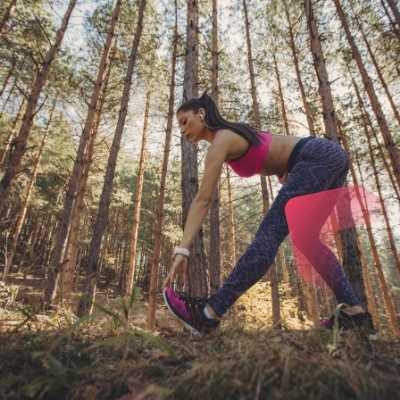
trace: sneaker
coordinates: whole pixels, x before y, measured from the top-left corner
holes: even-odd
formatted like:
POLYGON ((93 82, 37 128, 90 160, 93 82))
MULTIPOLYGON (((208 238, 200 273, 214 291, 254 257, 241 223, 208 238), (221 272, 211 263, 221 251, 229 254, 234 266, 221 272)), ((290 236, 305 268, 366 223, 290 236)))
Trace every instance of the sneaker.
MULTIPOLYGON (((351 330, 355 329, 364 331, 365 333, 372 334, 376 333, 370 313, 366 312, 353 315, 350 315, 341 310, 340 310, 338 314, 338 326, 339 330, 351 330)), ((321 326, 325 328, 330 330, 334 329, 335 319, 335 314, 329 318, 321 321, 321 326)))
POLYGON ((164 301, 171 313, 179 320, 183 323, 186 328, 196 335, 201 336, 208 334, 215 330, 219 326, 220 321, 216 319, 211 319, 206 317, 203 311, 208 299, 191 297, 180 293, 176 293, 172 288, 165 288, 163 291, 163 295, 164 301))

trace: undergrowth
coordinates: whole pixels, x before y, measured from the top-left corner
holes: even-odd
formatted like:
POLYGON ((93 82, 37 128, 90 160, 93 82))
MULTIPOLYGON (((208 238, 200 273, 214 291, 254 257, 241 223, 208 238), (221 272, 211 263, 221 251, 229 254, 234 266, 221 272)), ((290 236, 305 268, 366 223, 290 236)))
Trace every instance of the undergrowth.
POLYGON ((355 334, 341 334, 337 340, 331 332, 305 327, 296 329, 283 322, 282 329, 271 329, 264 323, 258 324, 244 320, 243 313, 252 305, 242 301, 237 313, 223 321, 221 330, 209 337, 201 338, 192 337, 168 317, 160 303, 158 314, 158 326, 156 332, 149 332, 141 325, 139 317, 145 315, 146 303, 138 296, 134 299, 117 299, 112 304, 99 305, 93 316, 79 319, 65 309, 49 315, 35 314, 25 309, 14 311, 13 318, 20 321, 0 334, 0 399, 118 399, 122 400, 189 399, 236 400, 259 399, 314 399, 319 400, 344 399, 397 399, 400 392, 400 342, 386 339, 372 341, 355 334))

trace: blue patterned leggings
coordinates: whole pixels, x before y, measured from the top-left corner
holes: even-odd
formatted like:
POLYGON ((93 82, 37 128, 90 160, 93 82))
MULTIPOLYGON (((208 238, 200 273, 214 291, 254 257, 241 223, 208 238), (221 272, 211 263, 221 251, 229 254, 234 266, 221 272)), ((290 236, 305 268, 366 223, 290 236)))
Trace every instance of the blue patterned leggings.
MULTIPOLYGON (((338 143, 324 138, 308 137, 300 140, 294 148, 289 160, 287 181, 282 187, 259 227, 253 241, 242 255, 233 270, 216 293, 207 302, 218 315, 222 316, 237 299, 254 284, 259 281, 273 263, 279 247, 288 234, 288 227, 284 211, 286 203, 294 197, 340 187, 344 185, 349 167, 349 157, 338 143)), ((336 257, 329 248, 316 239, 309 254, 302 252, 333 291, 338 302, 357 306, 360 302, 356 296, 336 257)))

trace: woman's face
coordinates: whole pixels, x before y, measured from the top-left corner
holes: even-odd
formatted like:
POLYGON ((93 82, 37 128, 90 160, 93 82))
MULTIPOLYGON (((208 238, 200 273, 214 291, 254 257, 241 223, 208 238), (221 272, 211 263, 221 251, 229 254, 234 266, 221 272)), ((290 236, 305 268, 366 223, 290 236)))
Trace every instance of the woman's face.
POLYGON ((201 110, 195 113, 192 109, 187 111, 179 111, 177 114, 177 118, 180 129, 183 136, 190 142, 195 143, 203 139, 204 139, 205 124, 202 118, 202 114, 201 110))

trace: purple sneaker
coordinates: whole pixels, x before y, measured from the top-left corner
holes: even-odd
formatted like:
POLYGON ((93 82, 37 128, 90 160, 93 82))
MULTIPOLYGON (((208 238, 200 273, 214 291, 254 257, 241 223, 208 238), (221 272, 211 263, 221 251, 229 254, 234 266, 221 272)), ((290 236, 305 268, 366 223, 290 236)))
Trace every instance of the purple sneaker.
POLYGON ((163 298, 170 312, 179 320, 183 323, 185 327, 195 334, 201 336, 213 332, 219 325, 220 321, 216 319, 211 319, 206 317, 203 310, 207 302, 206 299, 190 297, 183 294, 177 294, 173 289, 168 287, 163 290, 163 298))

